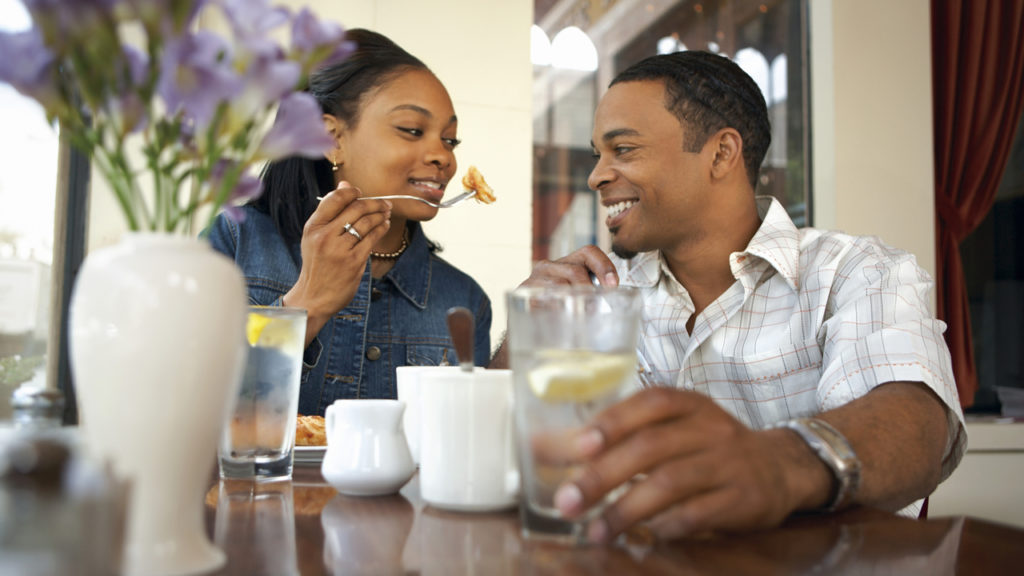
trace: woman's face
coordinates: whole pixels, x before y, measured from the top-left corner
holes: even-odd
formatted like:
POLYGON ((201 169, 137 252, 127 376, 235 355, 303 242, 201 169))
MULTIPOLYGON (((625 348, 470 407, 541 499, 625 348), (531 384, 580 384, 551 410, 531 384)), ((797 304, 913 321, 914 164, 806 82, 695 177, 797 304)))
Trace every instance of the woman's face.
MULTIPOLYGON (((354 127, 340 124, 337 181, 345 180, 360 189, 364 196, 414 195, 437 203, 442 199, 448 182, 454 177, 457 166, 453 150, 457 144, 457 120, 450 97, 442 84, 430 71, 410 70, 397 76, 381 87, 364 95, 360 114, 354 127)), ((392 217, 419 221, 428 220, 436 215, 437 209, 413 200, 393 201, 392 217)))

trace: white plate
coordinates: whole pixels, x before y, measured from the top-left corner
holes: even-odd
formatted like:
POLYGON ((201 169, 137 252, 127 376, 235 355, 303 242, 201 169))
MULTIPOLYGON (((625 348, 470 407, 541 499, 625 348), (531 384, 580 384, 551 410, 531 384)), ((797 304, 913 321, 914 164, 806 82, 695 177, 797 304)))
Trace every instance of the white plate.
POLYGON ((326 446, 296 446, 294 450, 294 465, 298 466, 313 465, 321 465, 326 451, 326 446))

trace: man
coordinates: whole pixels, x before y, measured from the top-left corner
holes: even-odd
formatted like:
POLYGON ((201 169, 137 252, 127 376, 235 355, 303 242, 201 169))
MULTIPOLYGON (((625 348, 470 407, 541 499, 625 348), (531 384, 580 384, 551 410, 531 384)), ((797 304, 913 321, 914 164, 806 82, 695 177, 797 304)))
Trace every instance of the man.
MULTIPOLYGON (((614 258, 590 245, 558 261, 538 263, 524 285, 585 284, 592 273, 604 284, 637 286, 645 303, 639 355, 665 387, 647 388, 609 409, 548 457, 580 463, 579 473, 556 493, 555 503, 564 515, 577 517, 615 487, 632 480, 625 495, 588 526, 588 538, 602 543, 640 522, 665 539, 712 530, 733 531, 775 526, 795 511, 835 510, 855 503, 917 515, 921 500, 952 472, 966 448, 966 435, 940 323, 927 310, 931 279, 908 254, 871 239, 812 229, 798 230, 776 200, 754 196, 758 171, 771 139, 766 107, 757 85, 731 60, 707 53, 685 52, 649 58, 618 75, 596 109, 593 142, 597 163, 588 180, 607 208, 614 258)), ((492 366, 507 365, 505 351, 499 349, 492 366)))

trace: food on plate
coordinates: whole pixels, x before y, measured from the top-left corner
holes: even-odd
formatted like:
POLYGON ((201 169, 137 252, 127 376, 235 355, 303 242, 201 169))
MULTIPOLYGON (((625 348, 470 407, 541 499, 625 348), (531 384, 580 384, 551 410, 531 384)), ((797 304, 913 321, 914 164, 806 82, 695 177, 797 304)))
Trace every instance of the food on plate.
POLYGON ((315 415, 298 415, 296 427, 295 442, 295 446, 326 446, 326 435, 324 417, 315 415))
POLYGON ((470 166, 466 174, 462 180, 463 187, 468 190, 476 191, 475 199, 482 203, 487 204, 493 203, 496 199, 492 188, 487 184, 479 170, 474 166, 470 166))

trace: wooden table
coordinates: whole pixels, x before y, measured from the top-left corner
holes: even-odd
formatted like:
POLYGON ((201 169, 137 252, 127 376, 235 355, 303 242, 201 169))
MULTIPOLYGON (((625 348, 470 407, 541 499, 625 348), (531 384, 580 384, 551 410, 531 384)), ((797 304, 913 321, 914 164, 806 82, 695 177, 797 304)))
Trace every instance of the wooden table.
POLYGON ((872 509, 855 509, 840 514, 792 518, 780 528, 746 535, 688 540, 645 546, 567 548, 522 540, 517 513, 460 514, 438 510, 422 503, 416 476, 395 497, 353 498, 338 494, 324 482, 317 467, 299 467, 292 481, 262 484, 240 481, 215 482, 206 497, 206 521, 210 535, 229 557, 228 565, 217 574, 272 575, 364 574, 481 575, 523 574, 538 575, 647 574, 968 574, 1020 574, 1024 567, 1024 531, 971 518, 939 518, 919 522, 872 509))

